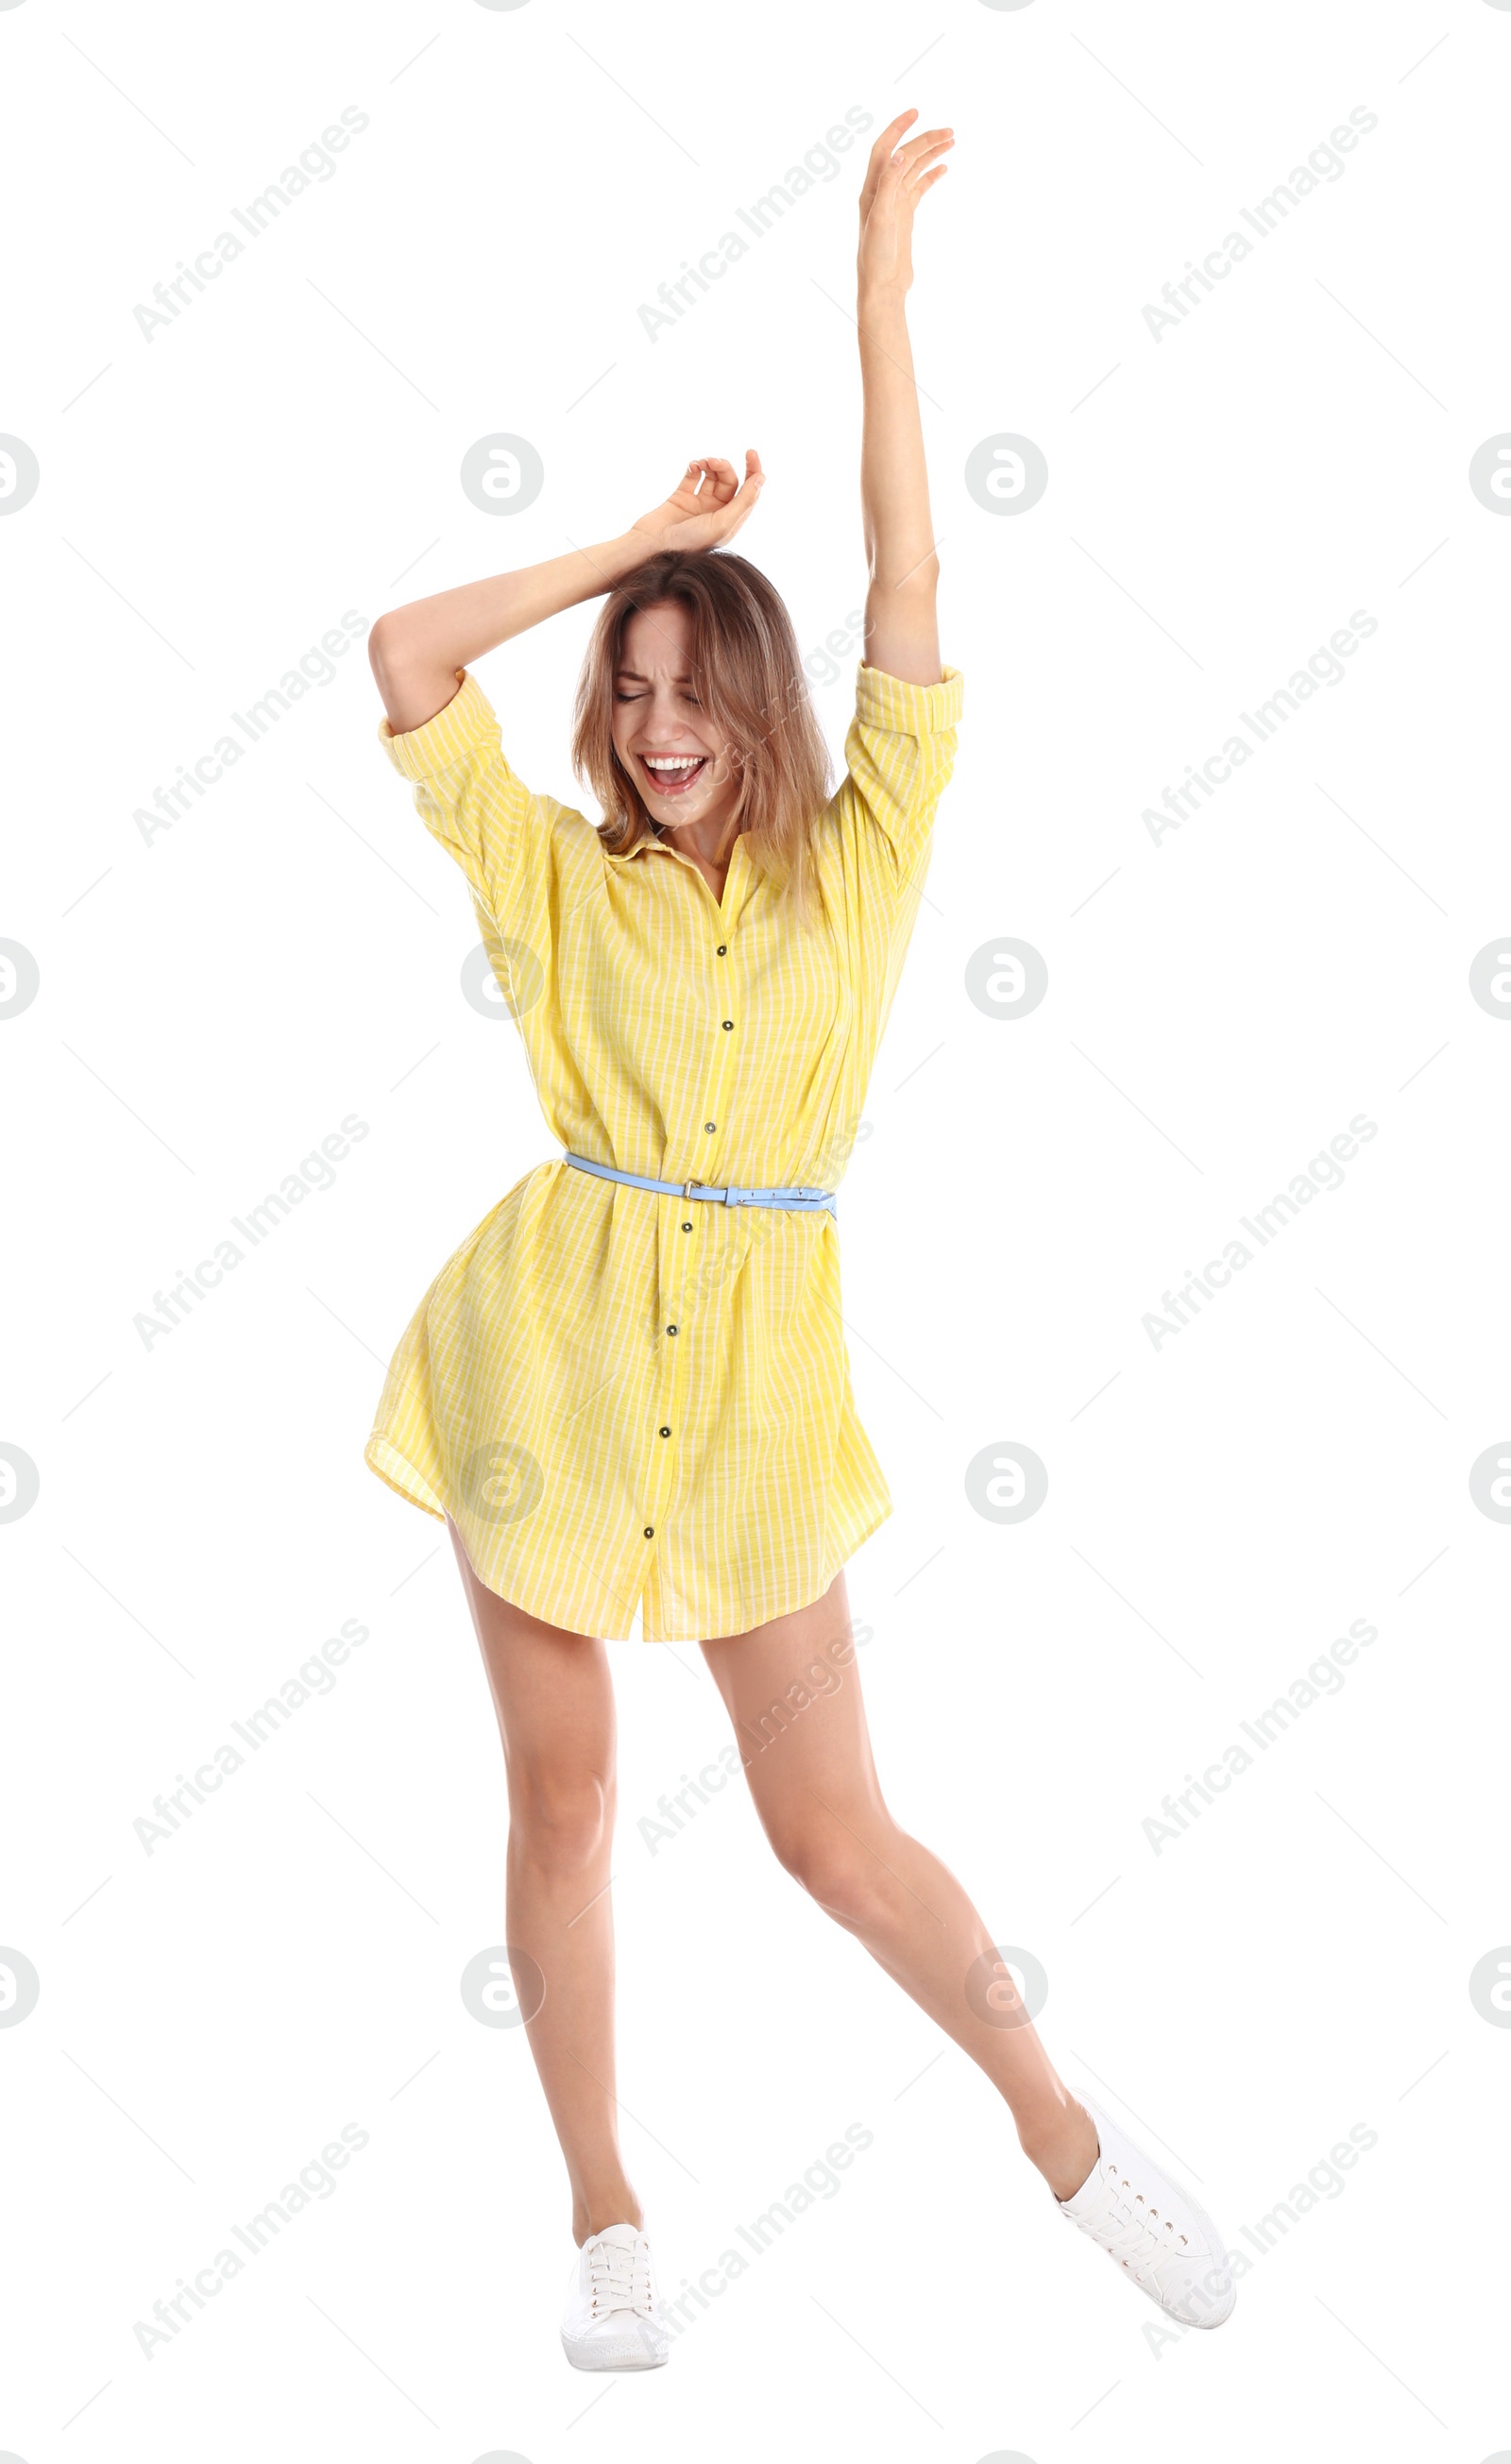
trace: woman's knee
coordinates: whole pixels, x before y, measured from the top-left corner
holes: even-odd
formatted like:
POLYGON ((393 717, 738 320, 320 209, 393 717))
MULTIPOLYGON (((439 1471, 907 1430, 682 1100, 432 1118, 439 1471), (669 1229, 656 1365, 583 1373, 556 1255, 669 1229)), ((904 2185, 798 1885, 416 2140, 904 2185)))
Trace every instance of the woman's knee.
POLYGON ((606 1853, 612 1837, 614 1815, 614 1777, 590 1771, 536 1771, 510 1772, 510 1850, 553 1872, 575 1874, 587 1870, 606 1853))
POLYGON ((768 1837, 780 1864, 819 1904, 841 1923, 855 1928, 865 1928, 891 1905, 886 1845, 880 1842, 874 1851, 849 1830, 826 1816, 816 1822, 768 1825, 768 1837))

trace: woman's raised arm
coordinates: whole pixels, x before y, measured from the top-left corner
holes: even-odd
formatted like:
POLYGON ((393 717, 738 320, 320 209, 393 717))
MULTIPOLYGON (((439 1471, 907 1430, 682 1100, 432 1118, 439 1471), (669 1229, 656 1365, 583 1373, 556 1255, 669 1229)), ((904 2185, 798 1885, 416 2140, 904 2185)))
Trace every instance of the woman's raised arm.
POLYGON ((925 454, 905 304, 912 277, 910 244, 913 214, 919 198, 943 176, 953 135, 947 127, 924 132, 902 143, 902 133, 918 113, 909 109, 880 133, 872 151, 860 202, 861 231, 858 260, 858 326, 863 385, 862 506, 869 584, 865 607, 865 663, 907 682, 932 686, 942 680, 935 603, 938 569, 931 518, 925 454))
POLYGON ((667 500, 613 539, 407 604, 378 618, 369 634, 369 658, 393 733, 407 733, 426 723, 455 696, 459 671, 490 649, 565 608, 606 592, 634 568, 664 549, 708 549, 734 536, 749 517, 764 482, 757 453, 750 450, 743 481, 720 457, 702 457, 691 463, 667 500))

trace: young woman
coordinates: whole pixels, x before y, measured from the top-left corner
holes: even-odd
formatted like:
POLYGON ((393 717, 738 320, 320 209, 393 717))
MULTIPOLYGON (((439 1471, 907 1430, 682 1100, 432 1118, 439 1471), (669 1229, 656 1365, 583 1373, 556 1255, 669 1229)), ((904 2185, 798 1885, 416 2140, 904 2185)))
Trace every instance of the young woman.
POLYGON ((765 577, 729 549, 765 483, 759 461, 696 460, 668 500, 611 541, 401 607, 373 627, 371 659, 388 716, 380 733, 427 827, 458 861, 561 1156, 529 1171, 441 1270, 394 1354, 366 1458, 405 1497, 448 1521, 497 1709, 510 1792, 507 1923, 512 1972, 570 2181, 577 2245, 561 2337, 570 2362, 586 2370, 653 2367, 668 2351, 640 2201, 624 2171, 616 2130, 610 1859, 615 1815, 615 1710, 605 1641, 626 1639, 637 1605, 646 1640, 698 1640, 729 1710, 759 1819, 780 1862, 989 2075, 1059 2206, 1176 2320, 1215 2326, 1235 2300, 1220 2236, 1193 2201, 1056 2074, 980 1915, 945 1864, 893 1821, 871 1760, 843 1564, 891 1509, 884 1477, 853 1407, 843 1331, 835 1199, 922 892, 936 806, 953 769, 963 681, 940 661, 928 483, 905 310, 914 208, 944 174, 949 129, 905 135, 909 110, 878 137, 861 192, 858 319, 864 399, 861 488, 869 584, 846 779, 834 796, 788 613, 765 577), (520 784, 469 663, 560 609, 606 593, 578 692, 574 762, 603 806, 600 825, 520 784))

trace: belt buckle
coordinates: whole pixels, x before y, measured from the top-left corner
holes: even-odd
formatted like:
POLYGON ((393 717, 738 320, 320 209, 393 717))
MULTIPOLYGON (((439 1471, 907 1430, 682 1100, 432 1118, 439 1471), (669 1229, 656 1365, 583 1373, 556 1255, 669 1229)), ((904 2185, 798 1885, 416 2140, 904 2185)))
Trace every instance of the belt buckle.
POLYGON ((690 1199, 695 1189, 702 1187, 701 1183, 690 1177, 683 1183, 681 1193, 685 1200, 690 1199))

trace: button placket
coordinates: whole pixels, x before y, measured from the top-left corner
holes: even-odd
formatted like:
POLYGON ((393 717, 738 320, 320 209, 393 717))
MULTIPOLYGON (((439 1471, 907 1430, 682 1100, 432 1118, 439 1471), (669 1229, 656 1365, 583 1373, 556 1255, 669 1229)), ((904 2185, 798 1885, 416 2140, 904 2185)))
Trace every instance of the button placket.
POLYGON ((731 946, 727 932, 726 937, 714 946, 714 1007, 713 1047, 698 1140, 713 1140, 698 1177, 713 1182, 721 1178, 712 1162, 719 1132, 726 1127, 729 1093, 734 1071, 734 1041, 737 1032, 736 1002, 732 990, 731 946))
MULTIPOLYGON (((712 1201, 687 1202, 680 1197, 659 1202, 660 1287, 664 1309, 659 1339, 661 1351, 649 1485, 654 1504, 647 1517, 647 1537, 660 1529, 679 1468, 678 1443, 684 1424, 683 1400, 688 1380, 681 1365, 690 1334, 686 1319, 692 1260, 699 1203, 707 1207, 712 1201)), ((715 1140, 726 1117, 737 1023, 731 987, 732 935, 720 916, 721 939, 713 945, 715 1012, 714 1049, 696 1142, 715 1140)), ((712 1182, 718 1178, 712 1160, 717 1147, 708 1148, 691 1177, 712 1182)))
POLYGON ((682 1426, 682 1395, 685 1383, 678 1365, 689 1335, 684 1313, 687 1304, 686 1250, 679 1226, 685 1218, 685 1202, 680 1197, 658 1199, 658 1244, 661 1254, 659 1281, 663 1310, 658 1341, 660 1358, 655 1385, 655 1405, 648 1486, 654 1508, 646 1520, 660 1529, 677 1473, 676 1440, 682 1426), (672 1433, 668 1439, 660 1434, 665 1428, 672 1433))

